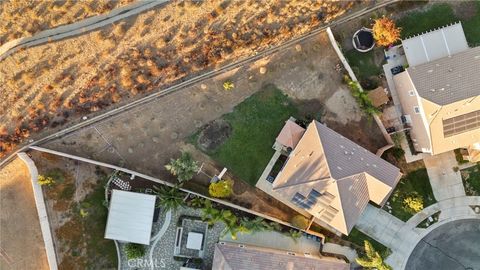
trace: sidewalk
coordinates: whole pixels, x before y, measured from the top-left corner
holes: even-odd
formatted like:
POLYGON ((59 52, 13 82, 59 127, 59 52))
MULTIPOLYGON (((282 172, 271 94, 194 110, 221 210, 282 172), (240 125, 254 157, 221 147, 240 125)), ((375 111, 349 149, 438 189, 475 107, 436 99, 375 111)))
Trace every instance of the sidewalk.
POLYGON ((465 192, 462 181, 460 171, 456 172, 452 169, 458 166, 453 150, 448 152, 432 156, 425 156, 424 161, 430 181, 434 195, 437 201, 441 201, 446 199, 465 196, 465 192))

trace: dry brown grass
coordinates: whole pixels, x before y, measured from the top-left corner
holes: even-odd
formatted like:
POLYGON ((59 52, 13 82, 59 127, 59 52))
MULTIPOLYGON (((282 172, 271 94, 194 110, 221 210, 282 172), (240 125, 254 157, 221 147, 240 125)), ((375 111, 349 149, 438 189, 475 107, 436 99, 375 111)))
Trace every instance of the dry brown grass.
POLYGON ((114 103, 124 103, 204 71, 253 54, 272 45, 280 43, 305 33, 337 17, 353 6, 354 2, 310 1, 266 1, 260 4, 257 0, 244 1, 172 2, 161 8, 157 8, 94 32, 73 38, 46 44, 15 53, 0 63, 0 122, 5 124, 8 135, 1 135, 0 156, 25 138, 25 133, 19 132, 33 126, 35 133, 47 126, 56 127, 65 124, 68 116, 75 119, 86 114, 104 109, 114 103), (28 108, 42 102, 46 109, 35 111, 35 118, 29 118, 26 112, 28 108), (34 74, 32 82, 29 74, 34 74))
POLYGON ((81 20, 88 17, 108 12, 115 8, 125 5, 136 0, 70 0, 63 1, 53 0, 32 1, 24 0, 6 0, 0 2, 0 31, 0 45, 17 38, 31 36, 41 31, 61 25, 68 24, 81 20))

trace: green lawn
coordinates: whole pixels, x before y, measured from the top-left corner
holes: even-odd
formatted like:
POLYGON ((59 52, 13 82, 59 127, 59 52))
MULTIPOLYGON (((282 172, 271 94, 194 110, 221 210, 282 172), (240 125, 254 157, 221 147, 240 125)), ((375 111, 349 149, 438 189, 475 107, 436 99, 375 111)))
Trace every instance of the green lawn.
POLYGON ((276 137, 287 119, 291 116, 296 115, 297 111, 291 100, 273 85, 269 85, 234 108, 233 112, 222 117, 232 126, 232 134, 223 145, 222 145, 214 152, 209 154, 217 161, 224 166, 225 166, 237 176, 243 180, 254 186, 274 152, 272 146, 276 137))
POLYGON ((462 20, 457 17, 449 4, 436 4, 426 11, 413 11, 397 21, 397 26, 402 27, 402 38, 410 37, 411 36, 453 23, 460 21, 462 21, 462 23, 467 40, 471 45, 476 46, 480 43, 480 1, 476 1, 476 6, 477 12, 474 17, 468 20, 462 20))
POLYGON ((461 170, 462 179, 464 183, 466 194, 469 196, 480 196, 480 163, 475 166, 467 169, 461 170))
POLYGON ((384 258, 389 255, 390 252, 388 248, 382 244, 373 239, 355 228, 354 227, 348 236, 344 236, 343 239, 353 243, 357 246, 363 248, 364 244, 364 240, 367 240, 372 244, 376 251, 380 253, 384 258))
MULTIPOLYGON (((392 208, 392 214, 403 221, 407 221, 413 214, 405 209, 403 203, 404 198, 413 192, 417 193, 423 198, 423 202, 424 208, 435 203, 436 201, 434 197, 433 192, 431 187, 426 169, 423 168, 415 171, 411 172, 403 177, 398 184, 388 201, 389 204, 392 208)), ((384 207, 385 211, 388 208, 384 207)))
POLYGON ((346 52, 345 55, 348 61, 354 72, 360 81, 364 80, 372 76, 376 76, 384 72, 380 65, 376 65, 374 59, 375 50, 382 48, 377 48, 365 53, 359 52, 354 49, 346 52))

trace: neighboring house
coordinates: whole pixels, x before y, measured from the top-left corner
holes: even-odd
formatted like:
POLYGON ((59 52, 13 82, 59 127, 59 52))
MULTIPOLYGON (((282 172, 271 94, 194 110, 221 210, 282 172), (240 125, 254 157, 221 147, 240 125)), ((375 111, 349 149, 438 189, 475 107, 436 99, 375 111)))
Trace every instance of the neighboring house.
POLYGON ((290 252, 283 251, 275 249, 239 244, 220 242, 215 248, 212 270, 248 270, 257 269, 288 270, 299 269, 322 270, 326 269, 331 270, 350 270, 350 265, 342 261, 327 257, 319 258, 321 257, 304 254, 297 254, 290 252))
MULTIPOLYGON (((399 169, 372 153, 320 123, 314 120, 299 139, 295 135, 294 142, 295 148, 288 152, 288 159, 272 183, 271 191, 266 191, 296 209, 300 208, 301 212, 305 211, 315 217, 315 222, 326 227, 335 232, 348 235, 370 200, 381 207, 385 203, 401 176, 399 169)), ((297 128, 291 128, 292 122, 288 121, 286 125, 290 125, 289 130, 301 130, 297 128)))
POLYGON ((469 48, 460 22, 417 36, 402 41, 404 50, 409 66, 404 72, 394 75, 393 79, 403 112, 403 118, 411 128, 410 135, 416 151, 433 155, 453 150, 458 148, 479 149, 474 144, 480 142, 480 47, 469 48))

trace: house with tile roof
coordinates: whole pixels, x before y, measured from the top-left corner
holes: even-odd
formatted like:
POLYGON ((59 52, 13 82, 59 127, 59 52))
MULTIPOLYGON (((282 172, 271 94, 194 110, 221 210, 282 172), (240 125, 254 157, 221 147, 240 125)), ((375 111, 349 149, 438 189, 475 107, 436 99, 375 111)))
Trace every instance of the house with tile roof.
POLYGON ((401 105, 404 121, 409 125, 411 137, 415 151, 434 155, 460 148, 464 148, 473 153, 480 150, 480 47, 469 48, 460 22, 424 34, 403 40, 402 43, 409 66, 406 70, 398 74, 394 75, 393 79, 401 105))
POLYGON ((350 270, 350 265, 340 260, 328 257, 320 257, 308 254, 300 254, 269 248, 233 243, 220 242, 215 247, 212 270, 251 270, 256 269, 260 270, 267 269, 284 270, 299 269, 322 270, 326 269, 333 270, 350 270))
POLYGON ((270 194, 302 213, 306 212, 313 216, 315 222, 337 233, 348 235, 365 208, 370 201, 378 205, 383 206, 401 177, 400 170, 386 161, 317 121, 313 121, 308 126, 293 150, 289 152, 287 161, 272 183, 270 194))

